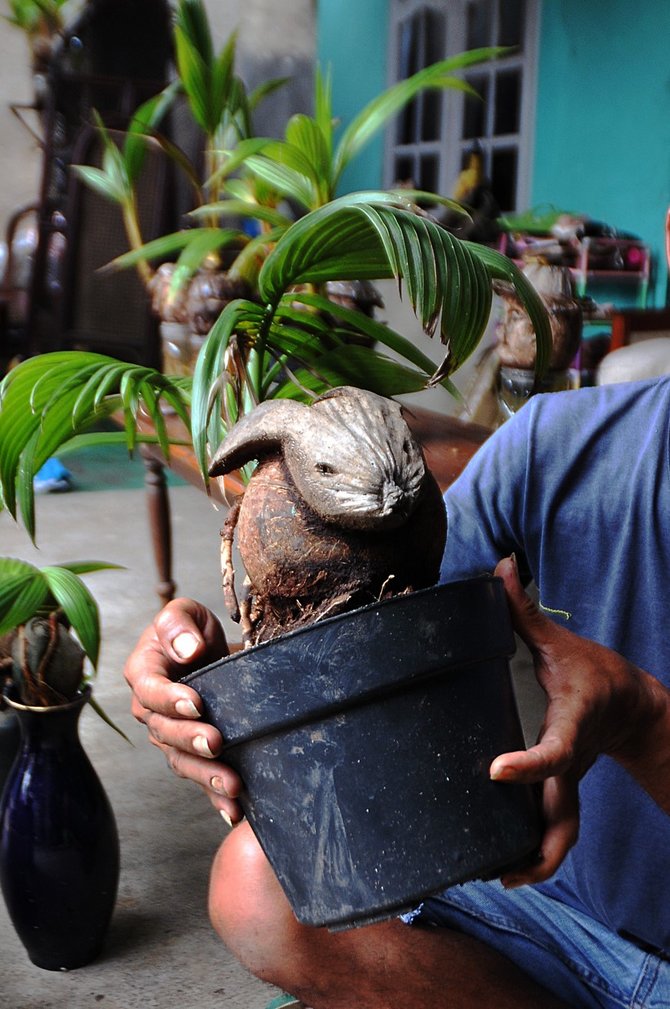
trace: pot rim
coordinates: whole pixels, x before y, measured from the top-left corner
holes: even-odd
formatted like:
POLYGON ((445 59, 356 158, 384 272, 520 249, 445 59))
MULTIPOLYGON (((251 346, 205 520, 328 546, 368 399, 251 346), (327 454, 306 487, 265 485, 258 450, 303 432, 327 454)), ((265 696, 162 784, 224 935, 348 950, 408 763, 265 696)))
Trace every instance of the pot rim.
POLYGON ((220 729, 228 748, 316 718, 323 719, 347 707, 358 707, 390 692, 456 673, 474 664, 509 658, 514 652, 514 637, 502 580, 489 574, 452 582, 394 597, 332 616, 223 657, 185 675, 181 681, 195 689, 204 703, 204 718, 220 729), (425 626, 425 640, 408 646, 408 636, 425 626), (395 617, 390 624, 383 614, 395 617), (478 619, 466 619, 474 611, 478 619))

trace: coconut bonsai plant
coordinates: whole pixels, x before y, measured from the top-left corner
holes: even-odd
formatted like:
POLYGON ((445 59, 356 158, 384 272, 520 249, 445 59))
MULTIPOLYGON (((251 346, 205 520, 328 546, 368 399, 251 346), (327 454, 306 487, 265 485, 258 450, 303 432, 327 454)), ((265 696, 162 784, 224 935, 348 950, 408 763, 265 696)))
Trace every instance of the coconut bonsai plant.
MULTIPOLYGON (((374 526, 385 513, 391 514, 385 547, 373 560, 368 590, 384 595, 385 558, 401 553, 413 518, 426 508, 414 541, 420 571, 397 586, 410 591, 434 579, 444 511, 428 478, 419 448, 407 438, 400 409, 384 397, 444 381, 474 351, 488 321, 494 279, 510 283, 531 317, 537 341, 536 366, 543 368, 551 341, 547 318, 539 295, 512 262, 493 250, 458 240, 397 195, 365 193, 340 198, 306 215, 287 229, 270 252, 259 273, 260 301, 240 298, 227 306, 214 324, 199 355, 192 383, 83 352, 60 353, 26 361, 9 374, 0 387, 0 484, 6 506, 33 528, 32 477, 45 454, 104 414, 124 405, 127 429, 121 436, 133 443, 143 408, 153 417, 157 433, 168 452, 160 407, 161 397, 174 404, 189 424, 194 450, 206 477, 214 457, 213 475, 237 465, 249 472, 249 460, 286 448, 301 406, 318 427, 308 452, 298 447, 308 479, 315 476, 317 504, 330 481, 346 491, 357 475, 350 451, 341 451, 331 427, 351 435, 350 417, 359 412, 353 430, 360 454, 377 456, 380 431, 392 443, 381 468, 395 470, 387 502, 372 507, 373 528, 361 524, 359 545, 377 534, 374 526), (448 350, 439 364, 389 328, 341 305, 331 304, 315 287, 332 278, 397 278, 428 333, 439 333, 448 350), (339 329, 342 323, 374 338, 373 346, 346 344, 339 329), (335 442, 336 459, 311 451, 327 441, 335 442), (436 531, 432 548, 427 548, 431 523, 436 531), (387 348, 405 360, 391 360, 387 348)), ((367 642, 374 639, 386 662, 390 637, 364 633, 355 646, 347 634, 357 614, 369 615, 368 607, 332 617, 335 628, 327 618, 295 631, 295 605, 276 616, 274 595, 256 574, 253 595, 270 603, 260 607, 262 634, 273 639, 239 654, 253 663, 253 676, 232 676, 235 683, 254 684, 261 666, 270 676, 243 707, 242 729, 227 728, 226 738, 249 741, 238 756, 227 754, 249 785, 249 817, 251 823, 278 823, 277 806, 261 793, 270 773, 267 762, 254 760, 255 736, 249 740, 244 711, 264 712, 262 698, 284 697, 292 720, 304 699, 348 697, 348 687, 332 676, 347 665, 341 650, 346 641, 364 657, 354 693, 364 701, 354 737, 370 722, 368 700, 382 689, 376 680, 368 687, 367 642)), ((342 886, 349 895, 362 876, 339 873, 344 841, 350 844, 351 825, 341 806, 333 804, 339 771, 313 753, 308 737, 327 742, 320 723, 313 732, 311 699, 305 728, 289 741, 289 757, 306 754, 308 776, 325 767, 313 796, 313 818, 296 811, 290 822, 306 824, 305 849, 318 838, 313 870, 322 879, 337 875, 336 906, 300 908, 305 921, 341 921, 352 911, 341 908, 342 886), (321 809, 336 810, 337 832, 323 837, 321 809)), ((411 591, 371 607, 408 603, 413 635, 421 617, 430 640, 443 642, 432 658, 440 674, 450 667, 456 645, 439 629, 460 627, 467 613, 476 614, 492 603, 489 626, 497 628, 487 661, 505 662, 512 638, 501 617, 505 600, 486 583, 463 595, 451 586, 422 590, 436 595, 429 603, 420 591, 411 591)), ((344 595, 345 609, 360 602, 360 592, 346 581, 360 558, 356 547, 329 571, 328 514, 298 527, 298 564, 315 550, 319 568, 329 572, 328 593, 315 601, 310 578, 300 591, 298 608, 316 617, 332 614, 344 595)), ((497 823, 515 822, 520 809, 528 814, 518 830, 506 834, 503 859, 529 854, 540 833, 529 793, 495 792, 476 759, 466 774, 465 792, 480 796, 486 811, 501 802, 497 823)), ((311 509, 299 471, 280 470, 280 480, 269 479, 266 459, 249 500, 252 530, 266 504, 284 496, 292 513, 296 504, 311 509)), ((394 888, 384 894, 384 868, 377 861, 371 870, 375 891, 361 885, 354 920, 395 909, 444 877, 444 867, 403 896, 394 888)), ((406 684, 424 683, 425 670, 404 665, 417 654, 408 635, 395 649, 403 693, 396 689, 395 715, 417 707, 406 699, 406 684)), ((476 845, 474 860, 459 855, 449 881, 500 868, 490 850, 498 833, 485 826, 486 852, 476 845)), ((221 682, 232 682, 225 659, 217 670, 193 683, 206 697, 206 715, 218 724, 215 696, 221 682)), ((465 699, 439 690, 434 715, 438 741, 443 739, 447 711, 464 711, 465 699)), ((276 581, 287 539, 280 524, 268 524, 276 550, 259 558, 262 572, 274 565, 276 581)), ((417 765, 423 780, 438 753, 417 728, 411 749, 423 753, 417 765)), ((455 802, 450 788, 432 797, 416 823, 428 824, 438 808, 447 814, 455 802)), ((492 711, 497 726, 501 709, 513 714, 512 692, 504 677, 492 711)), ((260 720, 261 752, 277 726, 277 711, 260 720)), ((354 749, 344 777, 356 778, 355 768, 370 757, 354 749)), ((507 749, 493 733, 481 743, 482 754, 507 749)), ((384 714, 376 740, 396 740, 396 733, 384 714)), ((338 525, 346 525, 347 494, 335 509, 338 525)), ((486 663, 473 681, 480 694, 491 668, 486 663)), ((456 843, 472 849, 473 835, 455 831, 456 843)), ((367 475, 352 497, 351 502, 367 497, 367 475)), ((319 893, 310 879, 298 883, 299 892, 319 893)), ((520 745, 517 722, 512 718, 512 749, 520 745)), ((246 563, 253 564, 256 551, 252 534, 246 563)), ((282 836, 277 849, 288 851, 288 837, 282 836)), ((471 639, 482 640, 476 619, 471 639)), ((453 679, 462 685, 461 664, 453 679)), ((287 871, 293 886, 296 866, 287 871)))
POLYGON ((32 481, 37 470, 56 449, 85 440, 126 441, 131 450, 146 436, 139 428, 143 416, 149 417, 163 452, 169 457, 169 444, 161 406, 165 404, 182 418, 206 482, 211 458, 228 430, 262 401, 290 399, 308 403, 329 389, 349 385, 385 396, 402 395, 438 383, 454 389, 449 377, 474 352, 489 320, 494 280, 508 282, 527 311, 537 337, 536 369, 543 372, 551 344, 547 317, 541 299, 523 273, 506 256, 486 247, 458 240, 416 209, 407 194, 355 193, 333 201, 293 223, 271 250, 259 273, 260 300, 236 299, 222 312, 205 341, 193 376, 165 376, 157 371, 86 351, 65 351, 37 356, 18 365, 0 382, 0 490, 4 505, 34 536, 35 520, 32 481), (388 326, 326 299, 316 287, 331 278, 394 278, 402 285, 429 338, 437 332, 448 350, 440 363, 388 326), (98 421, 120 411, 124 418, 124 432, 101 434, 86 433, 98 421), (345 340, 351 329, 376 341, 374 346, 352 345, 345 340), (295 291, 303 283, 311 289, 295 291))
POLYGON ((119 870, 119 846, 114 815, 103 788, 80 743, 76 726, 83 706, 89 702, 105 717, 90 695, 92 675, 84 670, 87 656, 95 670, 100 640, 98 609, 80 574, 114 566, 98 562, 80 562, 39 568, 17 559, 4 557, 0 559, 0 670, 4 683, 3 700, 19 721, 21 741, 4 786, 0 808, 0 883, 11 920, 33 963, 46 969, 60 970, 83 966, 97 955, 104 941, 115 901, 119 870))

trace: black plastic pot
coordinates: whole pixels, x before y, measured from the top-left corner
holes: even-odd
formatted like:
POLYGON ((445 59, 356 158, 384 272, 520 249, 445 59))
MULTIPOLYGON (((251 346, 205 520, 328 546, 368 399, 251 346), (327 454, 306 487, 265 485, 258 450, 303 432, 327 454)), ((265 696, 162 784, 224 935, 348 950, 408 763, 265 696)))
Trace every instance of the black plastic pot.
POLYGON ((428 894, 471 878, 490 877, 534 854, 542 831, 534 789, 491 782, 487 771, 494 755, 524 747, 508 665, 515 644, 501 580, 484 577, 428 589, 340 615, 225 658, 185 678, 203 697, 206 719, 218 727, 226 741, 224 759, 240 773, 247 789, 242 801, 248 819, 301 923, 344 927, 386 917, 413 906, 428 894))

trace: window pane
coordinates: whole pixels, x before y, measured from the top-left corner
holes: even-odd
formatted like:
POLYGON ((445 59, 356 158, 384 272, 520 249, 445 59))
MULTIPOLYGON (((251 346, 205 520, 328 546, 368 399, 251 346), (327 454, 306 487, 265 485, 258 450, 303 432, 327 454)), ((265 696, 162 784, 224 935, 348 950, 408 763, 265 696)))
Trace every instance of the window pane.
POLYGON ((445 16, 434 10, 428 10, 424 12, 425 22, 426 65, 429 65, 445 57, 445 16))
POLYGON ((431 192, 436 192, 438 187, 439 172, 438 157, 435 155, 425 155, 420 158, 418 186, 420 189, 431 192))
POLYGON ((494 150, 491 165, 491 179, 492 189, 502 212, 508 212, 516 209, 516 197, 518 170, 518 154, 515 148, 494 150))
POLYGON ((394 168, 394 184, 409 183, 414 187, 415 186, 414 177, 414 173, 413 158, 407 156, 395 157, 394 168))
POLYGON ((418 45, 417 30, 417 19, 413 17, 406 20, 401 24, 398 35, 398 79, 403 79, 411 75, 417 68, 418 45))
POLYGON ((525 0, 499 0, 500 14, 498 45, 507 46, 521 46, 523 38, 523 27, 525 15, 525 0))
POLYGON ((466 81, 477 91, 479 97, 465 96, 463 106, 463 118, 462 139, 472 139, 486 135, 486 106, 489 99, 489 81, 487 77, 479 76, 469 76, 466 81))
MULTIPOLYGON (((398 62, 399 72, 398 79, 404 79, 412 75, 417 70, 418 43, 417 32, 417 19, 413 17, 403 22, 400 28, 398 39, 398 62)), ((406 144, 414 142, 416 131, 416 103, 414 102, 404 108, 397 118, 396 133, 396 143, 401 144, 406 144)))
POLYGON ((494 135, 501 135, 519 132, 520 116, 520 91, 521 85, 520 74, 519 70, 499 72, 496 78, 496 88, 494 126, 494 135))
POLYGON ((441 92, 433 91, 425 93, 422 97, 421 140, 429 141, 439 139, 440 134, 442 103, 442 96, 441 92))
POLYGON ((492 32, 491 19, 493 4, 481 2, 469 2, 467 9, 466 50, 490 45, 492 32))

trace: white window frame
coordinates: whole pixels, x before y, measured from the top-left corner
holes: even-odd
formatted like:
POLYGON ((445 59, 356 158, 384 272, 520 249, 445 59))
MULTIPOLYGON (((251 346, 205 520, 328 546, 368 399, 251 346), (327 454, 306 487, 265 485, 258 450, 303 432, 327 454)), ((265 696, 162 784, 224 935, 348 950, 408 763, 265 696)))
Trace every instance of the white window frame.
MULTIPOLYGON (((495 70, 517 67, 522 68, 522 86, 519 134, 487 138, 487 143, 490 148, 516 146, 518 151, 516 206, 502 209, 508 211, 525 209, 530 205, 533 161, 541 0, 526 0, 526 21, 523 51, 494 62, 495 70)), ((384 184, 389 187, 399 180, 393 178, 395 157, 404 154, 436 154, 439 159, 438 175, 439 191, 442 195, 451 195, 463 163, 463 152, 472 146, 472 141, 461 139, 464 95, 460 91, 449 89, 443 92, 440 140, 399 146, 396 141, 395 123, 386 132, 384 172, 384 184)), ((445 58, 466 50, 466 11, 468 0, 390 0, 390 27, 388 45, 388 71, 389 85, 398 80, 398 39, 400 23, 423 9, 431 9, 446 18, 446 39, 445 58)), ((473 69, 474 73, 486 73, 486 63, 473 69)))

